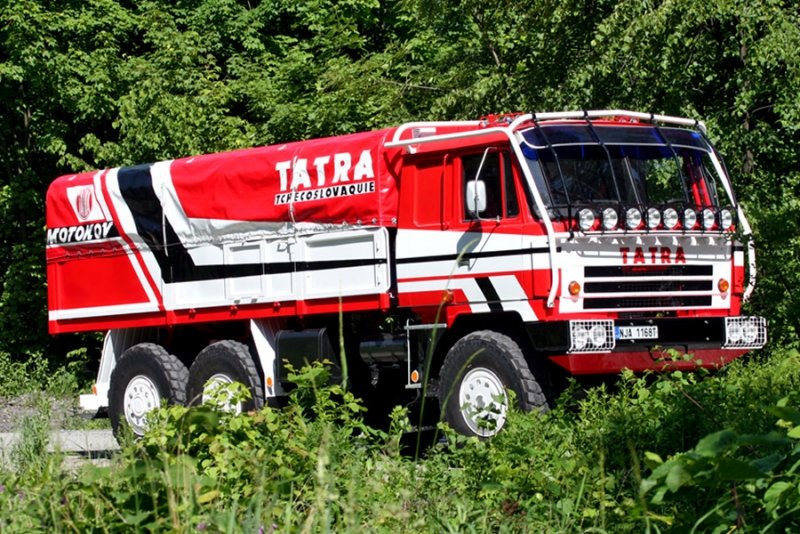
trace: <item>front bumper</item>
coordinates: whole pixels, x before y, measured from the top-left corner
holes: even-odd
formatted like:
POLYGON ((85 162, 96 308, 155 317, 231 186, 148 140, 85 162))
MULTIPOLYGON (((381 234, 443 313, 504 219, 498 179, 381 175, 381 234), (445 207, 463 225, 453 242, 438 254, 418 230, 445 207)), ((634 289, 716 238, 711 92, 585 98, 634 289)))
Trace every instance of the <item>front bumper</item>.
POLYGON ((698 350, 749 350, 763 347, 767 341, 767 325, 764 317, 701 317, 697 318, 626 319, 596 319, 533 323, 527 325, 528 334, 536 350, 551 356, 632 352, 662 353, 671 348, 683 353, 692 353, 698 350))

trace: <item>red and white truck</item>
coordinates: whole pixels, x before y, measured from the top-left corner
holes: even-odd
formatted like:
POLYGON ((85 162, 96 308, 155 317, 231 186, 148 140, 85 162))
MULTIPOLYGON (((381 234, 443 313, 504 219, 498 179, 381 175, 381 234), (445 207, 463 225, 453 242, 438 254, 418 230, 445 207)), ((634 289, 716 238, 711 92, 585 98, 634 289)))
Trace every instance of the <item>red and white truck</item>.
POLYGON ((253 398, 236 409, 255 409, 286 394, 286 363, 345 357, 351 386, 373 398, 411 401, 424 393, 440 402, 442 417, 459 432, 488 437, 504 426, 510 388, 522 410, 545 409, 550 401, 549 374, 555 368, 579 375, 694 367, 696 363, 669 356, 691 353, 705 367, 717 367, 767 342, 764 318, 741 316, 741 306, 753 290, 756 269, 751 231, 721 159, 697 120, 615 110, 492 116, 473 121, 411 123, 384 130, 69 175, 55 179, 47 194, 47 267, 50 333, 107 331, 93 394, 80 397, 86 410, 108 409, 115 430, 123 420, 138 434, 144 431, 146 413, 160 404, 202 401, 211 384, 238 381, 248 386, 253 398))

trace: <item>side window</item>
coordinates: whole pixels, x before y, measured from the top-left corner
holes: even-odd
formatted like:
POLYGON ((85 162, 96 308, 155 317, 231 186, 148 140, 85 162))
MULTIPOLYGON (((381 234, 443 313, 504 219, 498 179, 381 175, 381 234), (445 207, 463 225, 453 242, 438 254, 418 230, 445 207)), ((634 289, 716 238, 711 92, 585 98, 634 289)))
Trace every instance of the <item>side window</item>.
POLYGON ((507 152, 502 154, 503 166, 503 172, 504 192, 506 212, 506 217, 516 217, 519 213, 519 207, 514 180, 512 169, 511 157, 507 152))
POLYGON ((519 208, 512 170, 511 159, 509 154, 493 151, 461 157, 462 178, 463 220, 484 219, 494 219, 508 217, 516 217, 519 213, 519 208), (469 211, 467 207, 469 202, 468 195, 468 183, 476 180, 483 182, 485 191, 486 208, 476 214, 469 211))

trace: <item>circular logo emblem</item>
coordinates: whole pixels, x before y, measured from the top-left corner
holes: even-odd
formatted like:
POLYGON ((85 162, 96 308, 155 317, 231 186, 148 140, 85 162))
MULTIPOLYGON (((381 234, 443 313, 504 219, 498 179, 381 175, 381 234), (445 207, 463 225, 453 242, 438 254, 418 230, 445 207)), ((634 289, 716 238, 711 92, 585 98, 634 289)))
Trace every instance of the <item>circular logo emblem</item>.
POLYGON ((77 198, 76 201, 77 212, 81 220, 86 220, 89 216, 91 212, 92 208, 93 200, 93 196, 92 192, 90 188, 84 188, 81 192, 77 198))

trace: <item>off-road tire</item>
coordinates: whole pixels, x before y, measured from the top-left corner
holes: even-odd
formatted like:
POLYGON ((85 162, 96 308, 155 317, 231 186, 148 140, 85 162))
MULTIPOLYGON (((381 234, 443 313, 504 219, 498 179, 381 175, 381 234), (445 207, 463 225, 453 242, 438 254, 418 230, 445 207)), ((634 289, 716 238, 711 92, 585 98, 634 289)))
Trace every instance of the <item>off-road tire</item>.
POLYGON ((251 398, 243 402, 241 406, 241 411, 249 411, 261 409, 264 405, 265 398, 263 380, 247 346, 239 342, 228 340, 222 340, 209 345, 200 352, 190 368, 186 394, 190 403, 196 405, 202 403, 205 384, 212 377, 216 375, 222 375, 230 382, 239 382, 250 390, 251 398))
POLYGON ((547 380, 543 373, 537 370, 538 379, 532 372, 523 354, 519 344, 507 335, 487 330, 473 332, 458 340, 449 350, 440 371, 439 399, 443 418, 457 432, 469 436, 490 437, 500 430, 505 421, 504 416, 496 429, 475 429, 475 422, 470 423, 468 414, 459 401, 459 394, 466 377, 485 376, 503 390, 514 390, 518 408, 523 411, 539 410, 543 412, 549 410, 549 397, 546 386, 547 380))
POLYGON ((164 347, 153 343, 142 343, 133 346, 124 351, 111 374, 109 394, 109 417, 114 435, 119 439, 122 425, 129 426, 135 437, 141 437, 144 432, 143 414, 157 408, 164 401, 169 405, 186 404, 186 388, 189 372, 185 365, 176 357, 168 352, 164 347), (134 386, 137 382, 146 384, 147 380, 155 388, 150 392, 158 395, 139 395, 140 406, 134 410, 132 399, 136 394, 134 386))

